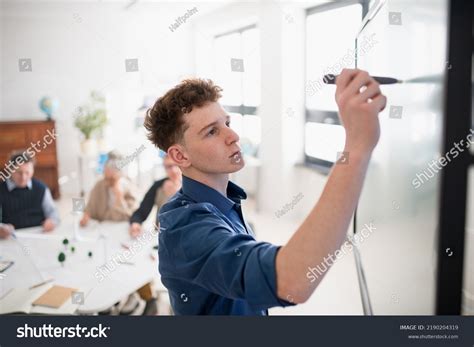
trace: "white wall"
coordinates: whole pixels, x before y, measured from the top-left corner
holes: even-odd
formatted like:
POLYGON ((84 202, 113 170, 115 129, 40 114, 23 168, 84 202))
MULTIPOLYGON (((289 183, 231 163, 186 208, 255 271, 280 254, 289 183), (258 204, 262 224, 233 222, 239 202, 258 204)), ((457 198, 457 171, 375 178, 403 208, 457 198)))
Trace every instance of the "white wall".
MULTIPOLYGON (((110 122, 106 131, 108 147, 120 149, 126 154, 130 154, 143 142, 148 148, 141 156, 155 156, 156 152, 144 137, 131 138, 133 123, 137 110, 142 104, 144 95, 158 96, 185 76, 192 75, 194 71, 194 51, 191 30, 192 18, 172 33, 168 27, 189 8, 198 7, 197 18, 209 5, 178 3, 140 3, 125 12, 124 3, 110 2, 89 3, 47 2, 7 2, 2 3, 4 9, 1 19, 1 85, 0 102, 1 100, 0 120, 17 120, 46 119, 38 106, 39 99, 46 95, 57 97, 61 105, 54 117, 57 123, 60 176, 68 175, 77 170, 80 136, 79 132, 74 128, 72 114, 74 109, 86 101, 92 89, 100 90, 106 95, 110 122), (33 71, 19 73, 18 68, 18 58, 31 58, 33 71), (125 62, 126 58, 139 58, 139 72, 125 72, 125 62)), ((62 186, 62 193, 78 193, 77 178, 62 186)))
MULTIPOLYGON (((125 12, 123 3, 110 2, 88 3, 4 1, 2 5, 1 67, 0 120, 45 119, 38 106, 39 99, 46 95, 57 97, 61 104, 55 116, 57 123, 60 176, 70 175, 78 170, 78 158, 81 135, 73 126, 72 112, 75 108, 86 101, 90 90, 97 89, 106 94, 109 119, 106 135, 109 149, 118 148, 126 154, 132 153, 142 142, 148 147, 142 156, 155 156, 155 151, 143 136, 123 136, 131 133, 137 108, 141 106, 144 95, 159 95, 186 75, 212 76, 211 41, 212 34, 258 22, 261 30, 262 77, 262 146, 261 207, 272 214, 302 192, 304 197, 288 215, 304 215, 314 203, 325 181, 324 177, 308 170, 295 167, 295 163, 302 160, 302 134, 304 105, 303 54, 304 12, 301 6, 267 4, 258 2, 220 4, 180 3, 140 3, 125 12), (168 28, 177 18, 196 5, 198 12, 172 33, 168 28), (124 62, 126 58, 139 58, 139 72, 125 72, 124 62), (20 73, 18 67, 18 58, 31 58, 33 71, 20 73), (296 112, 291 118, 285 112, 289 107, 296 112), (285 18, 289 15, 295 20, 291 23, 285 18)), ((254 172, 249 167, 238 177, 250 191, 255 188, 254 172)), ((73 179, 62 186, 62 193, 76 194, 78 190, 78 179, 73 179)))

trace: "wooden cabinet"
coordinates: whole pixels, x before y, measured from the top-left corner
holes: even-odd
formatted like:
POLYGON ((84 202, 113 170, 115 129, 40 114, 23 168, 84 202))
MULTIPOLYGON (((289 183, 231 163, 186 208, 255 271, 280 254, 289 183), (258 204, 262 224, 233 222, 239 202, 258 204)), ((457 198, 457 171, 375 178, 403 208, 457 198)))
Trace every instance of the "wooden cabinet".
POLYGON ((8 172, 5 167, 8 162, 11 152, 17 150, 23 150, 30 149, 28 153, 34 153, 36 162, 34 177, 45 183, 50 189, 54 199, 58 199, 60 195, 58 180, 58 165, 56 145, 55 121, 18 121, 12 122, 8 122, 0 122, 0 169, 4 174, 8 172))

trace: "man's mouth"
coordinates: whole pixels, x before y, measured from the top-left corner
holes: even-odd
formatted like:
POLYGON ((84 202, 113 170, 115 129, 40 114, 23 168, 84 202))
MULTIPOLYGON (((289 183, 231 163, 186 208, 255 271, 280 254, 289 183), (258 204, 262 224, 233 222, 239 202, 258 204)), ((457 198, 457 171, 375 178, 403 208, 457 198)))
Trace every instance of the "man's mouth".
POLYGON ((240 163, 240 162, 242 159, 241 152, 239 151, 235 152, 234 154, 230 156, 231 160, 231 163, 235 164, 240 163))
POLYGON ((231 158, 232 158, 237 155, 240 155, 240 150, 237 151, 233 153, 233 154, 228 157, 231 158))

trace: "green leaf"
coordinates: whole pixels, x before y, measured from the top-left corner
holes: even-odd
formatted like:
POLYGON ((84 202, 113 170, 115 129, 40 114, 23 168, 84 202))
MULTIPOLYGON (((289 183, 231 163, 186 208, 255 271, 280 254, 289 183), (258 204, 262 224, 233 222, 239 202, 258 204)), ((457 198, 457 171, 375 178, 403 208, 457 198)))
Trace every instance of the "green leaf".
POLYGON ((60 252, 58 256, 58 260, 61 264, 62 263, 65 261, 66 257, 66 255, 62 252, 61 253, 60 252))

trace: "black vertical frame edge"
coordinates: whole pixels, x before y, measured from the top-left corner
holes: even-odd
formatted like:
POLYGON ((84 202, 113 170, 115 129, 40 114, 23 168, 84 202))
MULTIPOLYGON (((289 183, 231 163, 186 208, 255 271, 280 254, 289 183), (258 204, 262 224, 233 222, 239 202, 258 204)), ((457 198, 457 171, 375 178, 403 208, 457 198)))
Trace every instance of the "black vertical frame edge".
MULTIPOLYGON (((439 228, 438 241, 438 256, 435 303, 437 315, 461 315, 465 233, 468 171, 471 160, 471 156, 468 150, 464 150, 457 159, 445 166, 441 172, 438 223, 439 228)), ((469 132, 471 121, 471 72, 472 38, 471 39, 473 2, 469 1, 449 0, 448 32, 448 61, 453 67, 447 70, 443 118, 442 155, 452 148, 454 143, 466 137, 469 132)))

